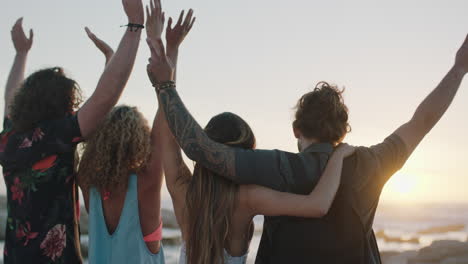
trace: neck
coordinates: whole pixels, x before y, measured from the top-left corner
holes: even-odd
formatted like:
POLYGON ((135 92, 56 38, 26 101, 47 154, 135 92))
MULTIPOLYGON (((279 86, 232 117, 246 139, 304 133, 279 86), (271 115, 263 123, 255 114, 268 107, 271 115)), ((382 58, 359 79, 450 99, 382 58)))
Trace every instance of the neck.
POLYGON ((308 148, 310 145, 315 144, 320 142, 316 139, 314 139, 300 138, 298 143, 299 151, 301 152, 308 148))

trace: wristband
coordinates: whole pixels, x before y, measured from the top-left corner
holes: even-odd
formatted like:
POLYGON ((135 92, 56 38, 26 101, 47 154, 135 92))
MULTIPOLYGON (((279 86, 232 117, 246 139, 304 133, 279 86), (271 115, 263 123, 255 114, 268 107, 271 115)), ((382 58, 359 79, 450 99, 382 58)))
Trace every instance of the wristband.
POLYGON ((176 85, 175 81, 164 81, 166 82, 157 83, 152 86, 155 87, 156 93, 158 94, 163 90, 170 88, 175 88, 176 86, 176 85))
POLYGON ((131 32, 136 32, 140 29, 144 29, 145 27, 144 25, 140 24, 129 23, 129 24, 121 26, 122 27, 127 27, 129 28, 131 32))

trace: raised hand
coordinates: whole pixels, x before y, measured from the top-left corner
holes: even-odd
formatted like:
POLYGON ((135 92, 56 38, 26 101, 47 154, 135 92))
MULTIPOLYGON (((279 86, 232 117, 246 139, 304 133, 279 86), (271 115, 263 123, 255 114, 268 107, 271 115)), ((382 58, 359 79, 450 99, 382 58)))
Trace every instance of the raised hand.
POLYGON ((153 85, 164 82, 169 81, 174 81, 174 70, 175 72, 174 66, 170 58, 167 57, 163 42, 159 39, 154 41, 149 39, 146 40, 151 51, 151 58, 149 59, 149 63, 147 67, 147 72, 150 79, 153 85))
POLYGON ((114 51, 107 43, 100 39, 87 27, 85 27, 85 30, 88 36, 98 49, 105 55, 106 59, 106 64, 109 62, 114 53, 114 51))
POLYGON ((193 11, 191 8, 184 20, 184 15, 185 11, 183 10, 180 15, 177 23, 172 29, 172 18, 169 18, 167 27, 166 32, 166 37, 167 47, 168 51, 173 51, 177 50, 182 42, 190 31, 196 19, 193 15, 193 11))
POLYGON ((161 38, 162 33, 164 28, 165 19, 165 15, 162 11, 161 4, 160 0, 150 0, 150 7, 146 6, 146 15, 147 13, 146 27, 147 37, 154 41, 161 38))
POLYGON ((143 7, 142 0, 122 0, 125 12, 128 18, 128 22, 134 24, 138 24, 143 25, 144 23, 144 12, 143 7))
POLYGON ((17 53, 28 53, 31 48, 32 47, 34 34, 32 29, 30 29, 29 36, 29 38, 27 38, 24 32, 22 24, 23 20, 23 18, 19 18, 16 22, 11 31, 12 39, 15 48, 17 53))
POLYGON ((460 70, 465 74, 468 72, 468 36, 467 36, 462 46, 457 53, 456 58, 455 67, 460 70))

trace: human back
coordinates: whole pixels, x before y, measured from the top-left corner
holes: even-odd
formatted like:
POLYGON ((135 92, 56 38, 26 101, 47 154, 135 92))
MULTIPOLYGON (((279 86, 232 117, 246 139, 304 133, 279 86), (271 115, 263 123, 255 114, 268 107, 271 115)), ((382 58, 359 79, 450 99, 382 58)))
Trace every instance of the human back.
MULTIPOLYGON (((387 141, 376 147, 368 148, 357 148, 356 153, 344 161, 341 184, 334 201, 327 215, 319 219, 311 219, 292 217, 266 217, 264 228, 256 263, 283 263, 288 260, 297 263, 365 263, 375 258, 376 263, 380 262, 379 256, 372 256, 376 246, 372 228, 372 222, 383 185, 379 179, 388 174, 392 174, 402 166, 406 156, 404 146, 399 139, 387 141), (396 163, 395 170, 387 170, 384 160, 376 159, 377 155, 388 156, 387 162, 396 163), (392 156, 382 150, 386 148, 395 150, 392 156), (397 163, 394 157, 399 155, 402 162, 397 163)), ((300 153, 296 154, 278 151, 279 160, 284 160, 283 169, 268 181, 262 180, 261 185, 271 186, 277 190, 300 194, 314 189, 321 174, 327 164, 335 146, 342 141, 350 129, 348 121, 348 110, 344 102, 341 91, 335 86, 322 82, 312 91, 306 94, 299 100, 293 126, 295 135, 298 140, 300 153)))
MULTIPOLYGON (((195 164, 193 176, 187 184, 186 201, 186 235, 187 257, 188 263, 194 264, 209 263, 222 263, 231 257, 237 257, 245 260, 248 249, 253 232, 252 216, 245 213, 245 209, 239 203, 240 186, 231 181, 217 175, 202 166, 195 164)), ((237 115, 230 113, 222 113, 212 118, 205 128, 206 133, 214 140, 220 143, 240 148, 249 149, 255 148, 256 139, 249 125, 237 115)))
MULTIPOLYGON (((33 43, 33 30, 27 38, 22 27, 23 18, 19 18, 11 31, 16 54, 5 89, 5 116, 0 149, 0 159, 4 172, 7 189, 8 215, 9 225, 6 229, 4 263, 82 263, 80 250, 78 193, 75 169, 77 162, 75 154, 76 145, 90 136, 118 100, 127 81, 134 63, 140 37, 138 32, 126 31, 113 60, 103 73, 91 97, 78 109, 80 102, 80 89, 76 82, 65 75, 63 69, 58 67, 37 71, 25 79, 26 60, 33 43)), ((144 18, 141 0, 123 0, 128 21, 142 22, 144 18)))
POLYGON ((122 263, 145 263, 150 264, 155 263, 159 264, 164 262, 164 254, 161 246, 155 254, 154 243, 146 243, 141 226, 141 220, 140 215, 143 215, 139 209, 138 188, 138 176, 134 174, 129 177, 128 189, 125 196, 122 209, 118 218, 108 209, 106 214, 103 206, 103 201, 99 192, 96 188, 91 188, 89 196, 89 206, 90 210, 89 217, 89 251, 88 256, 90 263, 113 263, 117 264, 122 263), (105 214, 109 216, 110 221, 106 222, 105 214), (113 231, 109 231, 109 227, 114 227, 113 231), (115 224, 115 219, 118 219, 117 224, 115 224))
POLYGON ((152 135, 146 119, 135 107, 119 106, 112 111, 96 133, 86 143, 78 174, 78 178, 90 216, 90 259, 100 263, 129 263, 139 259, 138 263, 162 263, 164 257, 161 246, 160 193, 162 174, 160 164, 152 159, 160 154, 155 149, 156 142, 151 140, 152 135))
POLYGON ((6 110, 1 145, 0 159, 7 188, 10 227, 6 230, 5 263, 38 261, 42 263, 50 260, 62 259, 70 263, 81 263, 81 257, 79 245, 77 195, 77 189, 75 183, 75 150, 82 137, 77 117, 73 112, 80 101, 79 89, 74 81, 66 77, 61 68, 50 68, 35 72, 25 80, 11 101, 11 108, 6 110), (58 246, 52 246, 54 240, 58 246), (48 92, 40 93, 48 89, 48 92))

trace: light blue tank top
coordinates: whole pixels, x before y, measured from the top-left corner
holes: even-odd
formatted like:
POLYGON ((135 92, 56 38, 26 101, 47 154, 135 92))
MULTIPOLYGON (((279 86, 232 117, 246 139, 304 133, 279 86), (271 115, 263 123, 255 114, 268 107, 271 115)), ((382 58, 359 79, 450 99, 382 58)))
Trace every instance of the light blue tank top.
POLYGON ((105 221, 100 193, 94 188, 90 188, 89 201, 89 264, 127 264, 131 263, 148 264, 164 264, 164 256, 162 244, 159 254, 153 254, 147 247, 143 239, 143 234, 141 230, 138 205, 137 182, 137 176, 132 174, 129 178, 129 182, 124 204, 117 228, 111 236, 109 233, 105 221))

